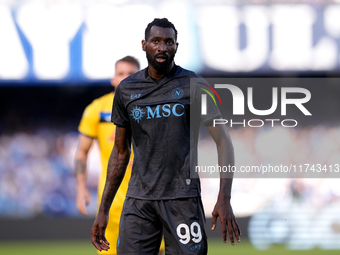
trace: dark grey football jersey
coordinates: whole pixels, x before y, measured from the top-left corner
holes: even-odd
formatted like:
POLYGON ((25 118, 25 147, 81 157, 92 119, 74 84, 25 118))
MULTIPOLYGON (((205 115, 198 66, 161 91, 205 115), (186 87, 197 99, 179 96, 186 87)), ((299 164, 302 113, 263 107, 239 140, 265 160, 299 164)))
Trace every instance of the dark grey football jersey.
POLYGON ((176 65, 170 74, 156 83, 148 74, 149 70, 145 69, 127 78, 120 83, 115 94, 112 113, 112 121, 118 126, 132 129, 132 142, 134 153, 134 159, 131 177, 127 193, 128 197, 157 200, 162 199, 171 199, 200 196, 200 186, 199 179, 190 177, 190 164, 197 162, 197 149, 189 150, 197 147, 199 124, 196 120, 206 123, 215 118, 220 118, 220 113, 213 103, 208 105, 208 114, 200 116, 200 90, 190 89, 190 78, 200 78, 195 74, 176 65), (194 123, 190 123, 190 114, 195 114, 197 118, 191 118, 194 123), (198 110, 191 111, 191 106, 198 110))

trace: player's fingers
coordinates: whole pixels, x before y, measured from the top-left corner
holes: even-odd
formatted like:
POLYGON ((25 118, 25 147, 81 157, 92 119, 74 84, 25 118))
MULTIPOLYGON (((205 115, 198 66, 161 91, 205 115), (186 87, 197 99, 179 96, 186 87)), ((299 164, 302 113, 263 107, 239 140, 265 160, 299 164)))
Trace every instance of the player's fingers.
POLYGON ((229 219, 228 221, 227 219, 227 226, 229 234, 229 237, 232 245, 234 245, 234 234, 233 234, 234 232, 232 228, 232 224, 229 219))
POLYGON ((81 203, 77 203, 77 210, 82 214, 86 216, 87 215, 86 210, 86 209, 83 202, 80 204, 81 203))
POLYGON ((85 198, 85 203, 87 207, 91 202, 91 194, 90 196, 89 192, 85 198))
POLYGON ((77 196, 76 203, 76 207, 79 212, 81 212, 82 208, 82 200, 80 200, 77 196))
POLYGON ((104 250, 106 251, 111 248, 110 247, 108 242, 105 237, 100 237, 98 233, 94 238, 92 236, 92 242, 95 247, 100 251, 104 250))
POLYGON ((101 241, 100 244, 101 248, 106 251, 108 251, 110 248, 110 246, 103 241, 101 241))
POLYGON ((96 227, 93 227, 91 231, 91 235, 92 233, 91 237, 92 243, 95 247, 97 250, 102 251, 101 247, 100 246, 98 241, 98 237, 97 235, 98 231, 96 227))
POLYGON ((87 212, 86 207, 83 207, 82 215, 83 214, 85 216, 87 216, 87 212))
POLYGON ((86 200, 84 201, 83 199, 81 206, 81 211, 80 212, 84 215, 86 216, 87 214, 86 206, 85 203, 86 205, 86 200))
POLYGON ((237 222, 233 220, 232 223, 233 231, 237 240, 237 242, 240 242, 239 229, 237 225, 237 222))
POLYGON ((92 241, 92 243, 98 251, 102 251, 101 247, 100 247, 99 243, 92 241))
POLYGON ((238 233, 239 237, 241 235, 241 231, 237 222, 235 218, 234 222, 235 222, 238 233))
POLYGON ((85 203, 86 203, 86 194, 84 197, 82 193, 81 193, 77 195, 76 204, 77 210, 82 214, 86 216, 87 214, 85 203))
POLYGON ((105 227, 100 227, 99 225, 98 233, 98 237, 100 245, 102 249, 107 251, 110 248, 107 240, 105 237, 105 227))
POLYGON ((92 242, 92 243, 98 251, 102 251, 101 247, 99 246, 100 245, 94 242, 92 242))
POLYGON ((235 223, 238 231, 239 237, 242 235, 241 232, 240 228, 236 220, 235 219, 235 223))
MULTIPOLYGON (((100 247, 102 251, 103 250, 107 251, 111 248, 110 247, 109 245, 105 243, 105 241, 98 237, 97 240, 96 244, 97 243, 100 247)), ((105 237, 104 238, 105 240, 105 237)))
POLYGON ((226 234, 227 230, 226 228, 226 224, 225 220, 220 217, 220 220, 222 228, 222 233, 223 241, 225 244, 226 240, 226 234))
POLYGON ((105 244, 109 246, 110 244, 104 235, 104 240, 103 240, 105 244))
POLYGON ((215 230, 216 226, 217 219, 217 215, 214 211, 212 214, 212 228, 210 229, 215 230))

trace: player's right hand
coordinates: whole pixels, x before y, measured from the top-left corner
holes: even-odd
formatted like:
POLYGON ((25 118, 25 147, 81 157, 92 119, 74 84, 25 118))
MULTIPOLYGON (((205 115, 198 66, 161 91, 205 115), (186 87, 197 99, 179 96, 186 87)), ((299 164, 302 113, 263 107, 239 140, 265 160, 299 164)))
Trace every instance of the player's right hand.
POLYGON ((106 252, 109 248, 110 250, 110 244, 107 240, 105 236, 105 232, 108 222, 108 216, 104 215, 105 214, 98 213, 97 217, 96 218, 91 231, 92 235, 92 243, 96 248, 96 249, 100 251, 105 250, 106 252))
POLYGON ((90 204, 91 200, 91 195, 89 191, 85 188, 78 188, 77 192, 76 203, 77 210, 82 214, 86 216, 87 214, 87 212, 86 207, 90 204))

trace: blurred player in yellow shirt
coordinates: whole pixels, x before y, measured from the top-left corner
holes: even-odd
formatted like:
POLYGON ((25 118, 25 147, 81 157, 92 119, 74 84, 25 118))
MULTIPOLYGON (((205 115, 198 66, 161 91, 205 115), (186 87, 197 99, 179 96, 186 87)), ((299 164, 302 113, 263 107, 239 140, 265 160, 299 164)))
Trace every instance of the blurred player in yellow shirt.
MULTIPOLYGON (((77 182, 77 194, 76 203, 78 211, 84 215, 87 214, 86 206, 90 203, 90 193, 86 186, 86 165, 88 154, 94 139, 98 139, 100 149, 102 170, 99 178, 98 191, 98 204, 100 202, 106 179, 107 165, 114 143, 115 126, 111 121, 111 116, 114 93, 109 93, 95 100, 87 106, 84 112, 78 128, 80 133, 79 138, 79 146, 76 155, 76 166, 75 166, 77 182)), ((118 235, 120 217, 131 173, 133 155, 131 155, 131 159, 124 178, 110 209, 109 220, 108 226, 106 232, 107 239, 112 245, 109 251, 97 252, 103 254, 117 254, 116 250, 116 246, 118 235)), ((115 74, 111 81, 112 86, 117 87, 122 80, 138 71, 140 67, 138 60, 130 56, 126 56, 115 63, 115 74)))

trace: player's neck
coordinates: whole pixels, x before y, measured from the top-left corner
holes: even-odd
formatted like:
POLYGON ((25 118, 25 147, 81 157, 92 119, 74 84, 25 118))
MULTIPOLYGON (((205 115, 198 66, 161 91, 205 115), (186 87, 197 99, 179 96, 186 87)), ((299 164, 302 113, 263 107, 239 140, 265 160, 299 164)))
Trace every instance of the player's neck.
POLYGON ((154 68, 149 64, 148 69, 148 75, 152 78, 157 80, 162 78, 166 75, 169 74, 174 66, 174 62, 172 62, 165 70, 159 71, 154 68))

